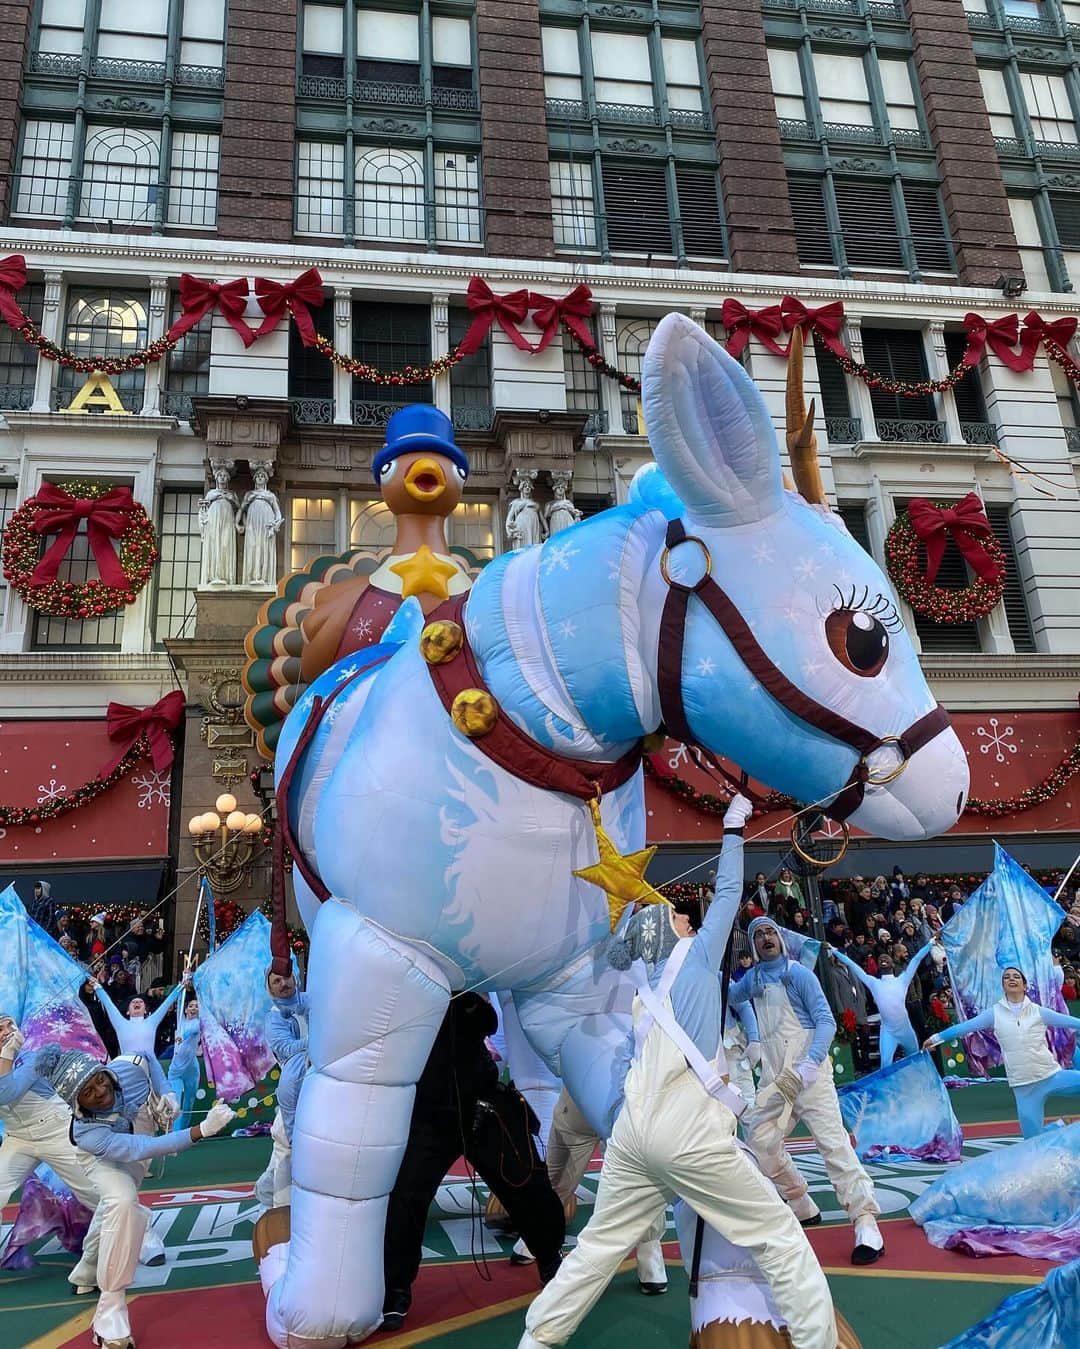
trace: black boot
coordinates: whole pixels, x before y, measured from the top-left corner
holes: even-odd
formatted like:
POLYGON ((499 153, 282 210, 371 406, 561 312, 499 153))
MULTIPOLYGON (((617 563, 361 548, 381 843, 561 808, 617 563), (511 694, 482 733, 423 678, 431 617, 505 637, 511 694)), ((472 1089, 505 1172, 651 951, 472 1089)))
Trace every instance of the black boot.
POLYGON ((401 1329, 411 1305, 411 1294, 410 1290, 390 1289, 385 1294, 383 1316, 380 1328, 383 1331, 395 1331, 401 1329))

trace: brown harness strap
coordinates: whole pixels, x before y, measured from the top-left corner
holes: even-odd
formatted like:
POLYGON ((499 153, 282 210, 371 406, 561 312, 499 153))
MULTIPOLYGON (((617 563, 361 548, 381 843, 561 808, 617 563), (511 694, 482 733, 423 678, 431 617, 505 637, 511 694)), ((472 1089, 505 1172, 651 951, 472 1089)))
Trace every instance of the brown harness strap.
MULTIPOLYGON (((630 779, 640 766, 642 754, 640 742, 614 763, 581 760, 558 754, 539 744, 519 728, 499 708, 492 730, 471 740, 479 751, 516 778, 541 789, 561 792, 581 800, 591 800, 622 785, 630 779)), ((466 637, 457 654, 445 663, 428 665, 433 684, 448 714, 458 693, 470 689, 488 691, 466 637)), ((429 622, 448 620, 462 625, 462 610, 467 596, 463 595, 452 599, 430 615, 429 622)))

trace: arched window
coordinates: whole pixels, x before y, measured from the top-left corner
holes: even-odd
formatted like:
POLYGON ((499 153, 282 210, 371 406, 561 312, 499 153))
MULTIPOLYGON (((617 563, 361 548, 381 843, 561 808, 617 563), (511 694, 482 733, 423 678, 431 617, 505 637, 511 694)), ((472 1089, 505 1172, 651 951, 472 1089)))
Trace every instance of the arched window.
MULTIPOLYGON (((91 288, 72 288, 69 292, 64 336, 66 346, 81 357, 122 358, 146 346, 148 339, 148 297, 145 293, 91 288)), ((137 412, 142 404, 145 373, 141 368, 110 376, 110 380, 128 411, 137 412)), ((85 376, 70 367, 63 367, 58 371, 56 392, 60 407, 65 407, 85 382, 85 376)))
POLYGON ((87 130, 79 215, 90 219, 152 224, 156 214, 159 153, 159 132, 129 127, 100 127, 87 130))
POLYGON ((374 549, 392 546, 396 532, 396 521, 389 507, 381 500, 351 498, 349 503, 350 509, 350 527, 349 544, 351 548, 374 549))
MULTIPOLYGON (((635 319, 620 323, 617 334, 618 365, 623 372, 640 379, 645 351, 658 323, 657 319, 635 319)), ((624 389, 620 396, 623 418, 623 429, 628 434, 644 434, 639 426, 638 415, 640 395, 624 389)))
POLYGON ((380 148, 358 150, 356 164, 357 232, 360 237, 393 240, 423 240, 426 236, 424 202, 424 175, 422 154, 406 149, 380 148))

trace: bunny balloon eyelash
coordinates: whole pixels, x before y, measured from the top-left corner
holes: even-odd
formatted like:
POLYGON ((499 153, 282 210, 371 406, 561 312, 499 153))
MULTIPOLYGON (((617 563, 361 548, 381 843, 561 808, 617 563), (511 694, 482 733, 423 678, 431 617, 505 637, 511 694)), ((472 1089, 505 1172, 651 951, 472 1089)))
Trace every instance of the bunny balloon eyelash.
POLYGON ((868 586, 864 586, 861 593, 856 585, 852 585, 850 592, 846 594, 838 586, 833 585, 837 598, 837 603, 833 606, 833 610, 846 610, 865 613, 876 619, 885 628, 890 631, 900 631, 903 627, 903 621, 892 601, 879 593, 871 598, 868 586))

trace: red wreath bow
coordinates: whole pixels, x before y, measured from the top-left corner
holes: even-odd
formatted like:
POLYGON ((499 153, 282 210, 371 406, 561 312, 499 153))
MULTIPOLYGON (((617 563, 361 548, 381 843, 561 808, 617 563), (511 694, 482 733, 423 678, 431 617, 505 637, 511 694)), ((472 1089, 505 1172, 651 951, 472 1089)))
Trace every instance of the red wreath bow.
POLYGON ((595 339, 588 326, 587 321, 593 313, 592 291, 586 284, 580 284, 560 300, 550 298, 538 293, 530 292, 528 299, 534 322, 541 330, 541 337, 533 348, 536 353, 542 352, 552 341, 562 324, 566 326, 583 346, 589 349, 595 349, 595 339))
POLYGON ((1032 365, 1040 344, 1053 343, 1065 350, 1076 333, 1078 322, 1077 318, 1070 316, 1049 322, 1045 320, 1035 311, 1031 311, 1025 317, 1021 340, 1024 350, 1029 353, 1032 365))
POLYGON ((189 331, 211 310, 219 308, 229 324, 238 335, 246 348, 255 341, 255 334, 242 318, 248 301, 249 285, 245 278, 224 283, 209 282, 183 272, 179 280, 179 293, 181 305, 181 315, 170 327, 166 337, 176 341, 189 331))
POLYGON ((0 316, 10 326, 17 329, 23 326, 27 321, 27 317, 15 298, 16 293, 27 285, 27 271, 25 261, 22 256, 15 254, 0 261, 0 316))
POLYGON ((47 508, 38 511, 33 521, 33 530, 42 535, 57 533, 58 537, 37 564, 30 578, 32 585, 47 585, 56 579, 61 561, 66 556, 81 521, 86 521, 89 544, 102 582, 108 586, 127 590, 129 583, 110 540, 119 538, 130 524, 132 511, 136 504, 129 487, 117 487, 97 499, 75 498, 54 484, 45 481, 34 497, 35 504, 47 508))
POLYGON ((1034 362, 1034 349, 1016 349, 1019 342, 1019 320, 1015 313, 990 321, 975 313, 967 313, 964 318, 964 326, 968 334, 968 346, 964 356, 965 363, 971 367, 977 365, 987 346, 1009 369, 1019 373, 1030 370, 1034 362))
POLYGON ((291 313, 304 346, 315 346, 317 335, 310 310, 322 307, 325 297, 321 277, 317 269, 309 268, 291 283, 283 284, 261 277, 255 277, 255 290, 258 301, 266 317, 254 334, 254 339, 274 330, 287 310, 291 313))
POLYGON ((184 716, 186 700, 182 691, 172 691, 149 708, 139 709, 115 702, 108 703, 106 717, 108 738, 119 746, 119 751, 111 762, 99 772, 98 777, 102 779, 109 776, 140 737, 145 735, 154 770, 159 773, 165 772, 173 765, 174 753, 172 734, 180 725, 184 716))
POLYGON ((979 497, 972 491, 953 507, 941 508, 926 499, 918 498, 909 502, 908 516, 913 529, 927 549, 927 582, 933 584, 944 552, 947 536, 954 539, 961 553, 981 580, 992 582, 998 578, 1001 568, 984 549, 981 540, 992 537, 992 531, 979 497))
POLYGON ((788 347, 780 345, 777 340, 784 331, 784 322, 780 306, 776 305, 766 307, 756 311, 748 309, 741 301, 730 298, 725 300, 722 307, 721 322, 730 334, 726 347, 729 354, 736 358, 740 356, 753 336, 770 352, 783 357, 788 356, 788 347))
POLYGON ((474 316, 469 328, 458 345, 458 350, 465 356, 478 350, 492 325, 496 322, 519 350, 532 353, 538 350, 521 334, 516 325, 524 321, 530 307, 530 296, 528 290, 522 289, 497 297, 482 278, 473 277, 467 287, 466 304, 470 313, 474 316))
POLYGON ((798 298, 788 295, 781 300, 781 310, 785 327, 790 331, 801 326, 808 333, 817 333, 827 348, 838 357, 848 357, 849 353, 841 338, 844 315, 843 302, 837 301, 810 310, 798 298))

